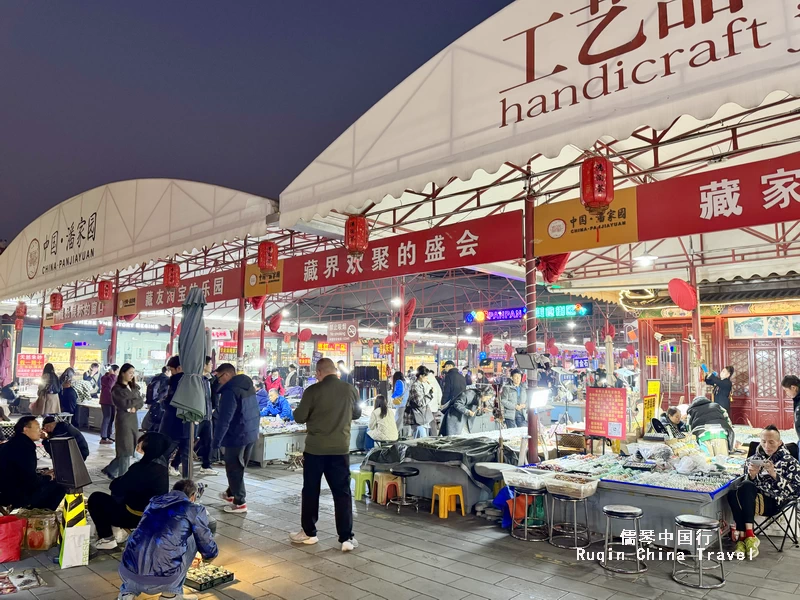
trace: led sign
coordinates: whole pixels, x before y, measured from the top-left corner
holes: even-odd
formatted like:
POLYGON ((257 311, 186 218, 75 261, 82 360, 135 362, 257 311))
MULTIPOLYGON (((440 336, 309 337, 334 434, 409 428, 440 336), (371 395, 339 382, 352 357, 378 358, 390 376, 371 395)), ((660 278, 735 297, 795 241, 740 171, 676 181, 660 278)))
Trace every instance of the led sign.
POLYGON ((593 313, 593 307, 592 303, 577 303, 575 304, 545 305, 536 307, 536 319, 543 319, 576 318, 576 317, 591 316, 593 313))
POLYGON ((526 313, 526 307, 502 309, 476 310, 464 313, 464 319, 465 323, 499 321, 510 321, 523 319, 526 313))

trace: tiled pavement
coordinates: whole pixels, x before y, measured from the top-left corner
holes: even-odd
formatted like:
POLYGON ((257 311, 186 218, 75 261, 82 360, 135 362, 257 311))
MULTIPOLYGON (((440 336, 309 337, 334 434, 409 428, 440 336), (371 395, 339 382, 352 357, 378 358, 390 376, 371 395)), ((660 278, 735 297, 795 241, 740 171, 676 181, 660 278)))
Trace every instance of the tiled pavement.
MULTIPOLYGON (((713 600, 797 600, 800 596, 800 550, 791 547, 781 555, 762 545, 762 555, 752 562, 726 564, 727 584, 720 590, 704 592, 678 585, 669 578, 670 564, 650 563, 648 572, 639 576, 611 576, 595 564, 577 561, 574 551, 560 550, 545 544, 527 543, 510 538, 506 532, 480 518, 453 516, 443 521, 422 511, 418 514, 404 510, 401 515, 376 505, 355 504, 355 530, 360 546, 354 553, 341 553, 336 538, 331 495, 325 488, 321 502, 320 543, 315 546, 291 546, 286 536, 299 528, 299 507, 302 475, 277 467, 253 468, 247 474, 249 513, 245 516, 224 514, 214 496, 226 487, 224 475, 202 479, 209 488, 203 501, 218 520, 217 537, 221 555, 214 561, 236 572, 236 580, 199 596, 204 599, 345 600, 480 600, 684 600, 703 597, 713 600)), ((102 553, 86 567, 61 570, 51 562, 56 550, 28 557, 13 566, 37 566, 49 586, 12 595, 13 600, 116 599, 118 553, 102 553)), ((97 436, 88 435, 92 451, 88 464, 94 480, 103 482, 98 470, 113 457, 113 447, 97 447, 97 436)), ((91 486, 86 492, 107 488, 105 482, 91 486)))

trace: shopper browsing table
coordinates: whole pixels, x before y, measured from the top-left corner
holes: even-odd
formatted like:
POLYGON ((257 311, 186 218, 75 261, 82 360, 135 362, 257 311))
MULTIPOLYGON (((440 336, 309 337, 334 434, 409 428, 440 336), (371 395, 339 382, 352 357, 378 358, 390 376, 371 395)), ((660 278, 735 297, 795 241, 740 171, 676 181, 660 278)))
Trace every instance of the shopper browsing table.
POLYGON ((89 457, 89 447, 82 433, 75 427, 69 423, 65 422, 57 422, 55 417, 51 416, 44 417, 42 426, 43 438, 43 446, 46 452, 52 457, 51 442, 52 438, 74 438, 84 461, 89 457))
POLYGON ((754 455, 747 459, 745 466, 745 478, 736 490, 728 494, 728 499, 734 518, 731 535, 737 541, 735 551, 744 553, 749 558, 756 558, 760 542, 754 533, 754 525, 755 515, 770 516, 776 514, 785 503, 795 500, 800 496, 800 464, 790 453, 781 440, 779 430, 773 425, 769 425, 760 434, 760 443, 754 455))
POLYGON ((361 416, 358 392, 353 386, 338 377, 336 366, 331 359, 323 358, 317 363, 316 372, 317 383, 306 389, 294 414, 295 422, 307 425, 307 434, 305 443, 301 518, 302 530, 289 536, 293 543, 318 544, 316 524, 318 519, 321 479, 324 474, 333 495, 337 533, 344 552, 351 551, 359 545, 353 535, 353 519, 351 499, 349 454, 351 422, 361 416))
POLYGON ((786 375, 782 381, 782 386, 785 393, 788 398, 792 398, 793 404, 794 426, 799 438, 800 438, 800 378, 794 375, 786 375))

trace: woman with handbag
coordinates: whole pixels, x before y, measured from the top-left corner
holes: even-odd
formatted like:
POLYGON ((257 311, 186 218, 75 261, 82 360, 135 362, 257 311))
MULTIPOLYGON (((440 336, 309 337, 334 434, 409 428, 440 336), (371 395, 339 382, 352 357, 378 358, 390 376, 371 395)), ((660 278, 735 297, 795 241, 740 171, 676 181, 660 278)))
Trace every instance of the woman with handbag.
POLYGON ((135 378, 135 370, 132 364, 126 363, 120 369, 116 383, 112 389, 111 394, 113 403, 116 410, 115 424, 116 432, 116 457, 119 465, 117 475, 122 476, 127 472, 135 453, 139 428, 137 411, 144 406, 144 399, 135 378))
POLYGON ((43 370, 40 384, 38 389, 37 400, 31 408, 31 413, 38 416, 42 415, 57 414, 61 413, 60 400, 61 385, 52 363, 47 363, 43 370))

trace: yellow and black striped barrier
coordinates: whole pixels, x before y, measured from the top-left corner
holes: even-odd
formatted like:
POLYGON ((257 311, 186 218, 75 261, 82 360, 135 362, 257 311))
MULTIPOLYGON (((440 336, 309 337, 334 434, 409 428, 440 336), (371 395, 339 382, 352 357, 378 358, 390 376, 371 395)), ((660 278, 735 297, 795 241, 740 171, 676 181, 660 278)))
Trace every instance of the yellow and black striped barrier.
POLYGON ((63 512, 64 516, 64 527, 67 528, 87 524, 86 515, 86 508, 83 493, 69 493, 65 495, 63 512))

